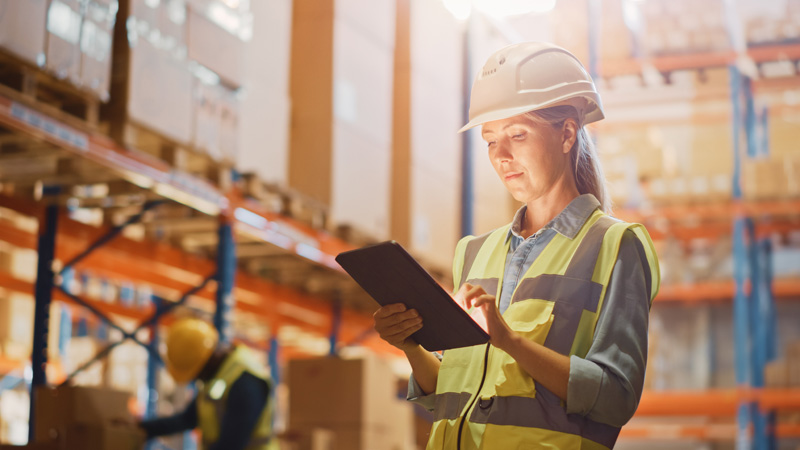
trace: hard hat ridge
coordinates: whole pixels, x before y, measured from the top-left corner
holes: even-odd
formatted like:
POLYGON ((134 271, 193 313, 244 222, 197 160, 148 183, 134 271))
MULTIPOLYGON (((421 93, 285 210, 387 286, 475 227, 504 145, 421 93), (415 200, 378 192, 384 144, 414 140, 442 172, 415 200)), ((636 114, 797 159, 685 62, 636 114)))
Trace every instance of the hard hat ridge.
POLYGON ((469 121, 459 132, 466 130, 489 121, 503 119, 539 109, 566 104, 576 107, 582 125, 601 120, 604 116, 600 99, 593 81, 578 59, 568 51, 552 44, 541 42, 525 42, 504 47, 489 57, 473 83, 470 102, 469 121))

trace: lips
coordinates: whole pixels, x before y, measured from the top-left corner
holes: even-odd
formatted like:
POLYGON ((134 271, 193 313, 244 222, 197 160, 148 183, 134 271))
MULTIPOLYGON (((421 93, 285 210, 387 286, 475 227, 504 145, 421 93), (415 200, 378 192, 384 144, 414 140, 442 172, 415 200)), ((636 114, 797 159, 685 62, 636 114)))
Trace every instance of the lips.
POLYGON ((507 181, 517 178, 522 175, 522 172, 509 172, 504 175, 504 179, 507 181))

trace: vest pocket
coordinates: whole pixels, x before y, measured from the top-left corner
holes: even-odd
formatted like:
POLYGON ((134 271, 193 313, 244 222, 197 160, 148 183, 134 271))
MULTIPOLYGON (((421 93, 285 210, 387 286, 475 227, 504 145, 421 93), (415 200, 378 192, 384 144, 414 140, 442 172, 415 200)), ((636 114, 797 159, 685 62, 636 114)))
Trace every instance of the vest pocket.
MULTIPOLYGON (((510 306, 504 316, 510 328, 527 339, 540 344, 544 343, 553 321, 553 303, 545 300, 530 299, 515 303, 510 306)), ((493 393, 491 386, 485 386, 482 395, 517 396, 533 396, 535 392, 534 380, 512 357, 502 350, 492 348, 491 358, 497 362, 491 364, 487 378, 496 380, 493 393)))

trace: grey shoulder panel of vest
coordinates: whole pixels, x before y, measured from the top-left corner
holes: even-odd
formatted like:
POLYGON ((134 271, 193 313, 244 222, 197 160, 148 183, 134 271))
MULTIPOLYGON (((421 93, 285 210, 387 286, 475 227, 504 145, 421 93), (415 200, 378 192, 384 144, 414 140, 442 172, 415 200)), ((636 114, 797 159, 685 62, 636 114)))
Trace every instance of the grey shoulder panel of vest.
POLYGON ((609 216, 602 216, 593 224, 580 244, 572 258, 566 271, 565 276, 575 278, 591 280, 597 260, 606 233, 614 224, 622 222, 609 216))
POLYGON ((464 261, 460 282, 462 284, 466 281, 469 272, 481 248, 485 242, 494 231, 491 231, 472 239, 468 242, 465 250, 464 261))

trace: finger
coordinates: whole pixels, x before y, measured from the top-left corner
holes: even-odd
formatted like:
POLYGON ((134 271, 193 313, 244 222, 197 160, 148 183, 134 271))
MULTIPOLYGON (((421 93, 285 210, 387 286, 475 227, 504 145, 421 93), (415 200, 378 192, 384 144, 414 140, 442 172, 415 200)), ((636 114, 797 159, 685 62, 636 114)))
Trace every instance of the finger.
POLYGON ((475 285, 470 288, 464 293, 465 300, 469 305, 469 301, 481 295, 485 295, 487 294, 483 287, 479 285, 475 285))
POLYGON ((403 333, 407 330, 414 327, 421 326, 422 322, 422 317, 415 317, 395 324, 389 325, 382 324, 382 326, 376 326, 375 329, 381 337, 386 336, 392 336, 398 334, 403 333))
POLYGON ((393 334, 382 334, 381 338, 391 343, 399 343, 410 337, 410 336, 423 327, 423 324, 420 322, 410 327, 393 334))
POLYGON ((473 300, 473 303, 475 307, 480 307, 484 305, 487 305, 496 306, 495 303, 496 300, 495 297, 487 294, 485 294, 478 297, 473 300))
POLYGON ((383 306, 376 311, 373 316, 377 319, 378 318, 391 316, 391 315, 402 312, 406 310, 406 306, 402 303, 396 303, 383 306))
POLYGON ((383 328, 389 327, 400 323, 406 320, 412 319, 420 317, 419 313, 415 309, 411 309, 401 312, 395 313, 389 316, 377 317, 377 315, 374 319, 375 327, 378 328, 380 327, 383 328))

